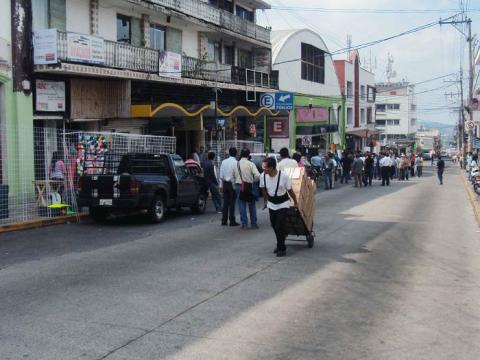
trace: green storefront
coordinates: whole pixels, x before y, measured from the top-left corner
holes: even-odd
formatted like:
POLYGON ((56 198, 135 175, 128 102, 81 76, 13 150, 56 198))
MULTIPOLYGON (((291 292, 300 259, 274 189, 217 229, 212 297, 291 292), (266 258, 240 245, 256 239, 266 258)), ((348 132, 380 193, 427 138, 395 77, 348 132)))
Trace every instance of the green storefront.
POLYGON ((296 94, 294 97, 294 109, 290 114, 290 147, 293 149, 300 149, 303 153, 322 152, 333 150, 341 150, 345 148, 345 120, 343 108, 345 104, 343 97, 324 97, 296 94))

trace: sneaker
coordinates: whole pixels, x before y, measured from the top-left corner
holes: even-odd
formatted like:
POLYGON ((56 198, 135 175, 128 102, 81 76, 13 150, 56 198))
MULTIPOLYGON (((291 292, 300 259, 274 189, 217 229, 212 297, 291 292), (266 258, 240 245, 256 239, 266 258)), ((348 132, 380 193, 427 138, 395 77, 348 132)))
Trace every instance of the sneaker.
POLYGON ((234 222, 232 223, 231 221, 230 226, 232 227, 236 226, 240 226, 240 224, 236 222, 234 222))

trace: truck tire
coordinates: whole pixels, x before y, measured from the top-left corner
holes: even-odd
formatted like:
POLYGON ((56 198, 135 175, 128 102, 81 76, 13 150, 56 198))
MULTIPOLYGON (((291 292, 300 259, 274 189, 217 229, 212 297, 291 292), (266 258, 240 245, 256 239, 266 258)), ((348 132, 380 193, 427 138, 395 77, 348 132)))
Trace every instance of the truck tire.
POLYGON ((164 218, 166 210, 165 201, 164 197, 162 196, 156 196, 152 202, 151 206, 148 210, 148 215, 150 219, 153 223, 160 223, 164 218))
POLYGON ((207 206, 207 194, 203 193, 200 193, 198 196, 196 201, 194 205, 191 206, 191 209, 194 213, 199 214, 205 213, 207 206))
POLYGON ((101 222, 105 222, 109 215, 109 210, 104 208, 96 207, 90 207, 89 212, 90 217, 96 222, 101 223, 101 222))

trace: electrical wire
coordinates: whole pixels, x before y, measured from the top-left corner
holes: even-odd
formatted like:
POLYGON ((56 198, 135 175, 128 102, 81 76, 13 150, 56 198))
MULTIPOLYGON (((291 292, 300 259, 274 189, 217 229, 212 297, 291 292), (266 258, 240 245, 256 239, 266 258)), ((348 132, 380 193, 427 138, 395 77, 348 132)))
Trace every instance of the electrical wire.
MULTIPOLYGON (((447 13, 458 12, 458 9, 381 9, 367 8, 363 9, 359 8, 333 8, 313 7, 291 6, 272 6, 271 8, 275 10, 300 11, 316 12, 333 13, 347 13, 370 14, 408 14, 431 13, 447 13)), ((469 11, 474 12, 480 12, 480 9, 469 9, 469 11)))

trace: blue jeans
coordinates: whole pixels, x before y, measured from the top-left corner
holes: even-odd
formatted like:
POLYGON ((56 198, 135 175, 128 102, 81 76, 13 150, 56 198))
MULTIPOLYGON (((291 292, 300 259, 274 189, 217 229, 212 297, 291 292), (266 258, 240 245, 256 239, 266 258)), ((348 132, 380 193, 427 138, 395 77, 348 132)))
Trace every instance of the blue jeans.
POLYGON ((442 186, 443 183, 443 170, 437 170, 437 174, 439 181, 442 186))
POLYGON ((467 171, 468 181, 471 181, 472 179, 472 171, 471 166, 467 171))
POLYGON ((347 170, 343 169, 342 172, 341 178, 340 182, 343 184, 344 180, 347 185, 348 183, 348 181, 351 180, 350 174, 350 170, 349 169, 347 170))
POLYGON ((324 172, 324 179, 325 187, 326 189, 330 189, 332 186, 332 170, 330 169, 325 169, 324 172))
POLYGON ((248 226, 247 206, 249 210, 251 226, 256 226, 257 224, 256 203, 255 201, 248 203, 239 199, 238 198, 238 197, 240 193, 240 184, 236 184, 236 188, 237 198, 239 206, 239 210, 241 221, 242 226, 248 226))

